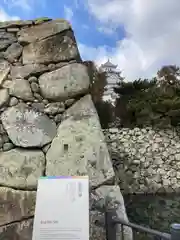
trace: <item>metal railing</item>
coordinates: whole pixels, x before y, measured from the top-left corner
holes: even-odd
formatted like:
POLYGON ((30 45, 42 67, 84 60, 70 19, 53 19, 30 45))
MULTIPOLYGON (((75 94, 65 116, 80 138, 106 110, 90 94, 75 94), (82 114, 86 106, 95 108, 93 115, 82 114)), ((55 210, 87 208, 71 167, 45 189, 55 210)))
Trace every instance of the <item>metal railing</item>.
POLYGON ((119 219, 116 215, 116 211, 114 210, 108 210, 106 211, 105 212, 105 219, 106 239, 109 240, 116 240, 117 234, 117 226, 119 225, 121 226, 121 230, 120 232, 121 236, 120 239, 122 240, 126 240, 124 233, 125 226, 128 227, 130 227, 132 229, 133 237, 134 240, 139 239, 134 237, 134 232, 141 232, 147 235, 149 235, 153 237, 155 237, 150 239, 159 240, 180 240, 180 224, 177 224, 175 223, 170 226, 170 233, 165 233, 155 230, 141 226, 140 225, 129 222, 124 221, 123 219, 119 219))

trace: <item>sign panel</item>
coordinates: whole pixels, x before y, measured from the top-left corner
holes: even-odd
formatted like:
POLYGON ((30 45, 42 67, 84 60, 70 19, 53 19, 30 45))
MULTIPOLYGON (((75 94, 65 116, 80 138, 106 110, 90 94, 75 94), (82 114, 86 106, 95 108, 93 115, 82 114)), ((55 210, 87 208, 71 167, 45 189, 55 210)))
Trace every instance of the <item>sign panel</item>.
POLYGON ((38 182, 38 187, 37 192, 35 213, 33 231, 33 236, 32 240, 77 240, 75 239, 84 240, 89 240, 89 181, 87 176, 72 177, 61 176, 59 177, 41 177, 38 182))

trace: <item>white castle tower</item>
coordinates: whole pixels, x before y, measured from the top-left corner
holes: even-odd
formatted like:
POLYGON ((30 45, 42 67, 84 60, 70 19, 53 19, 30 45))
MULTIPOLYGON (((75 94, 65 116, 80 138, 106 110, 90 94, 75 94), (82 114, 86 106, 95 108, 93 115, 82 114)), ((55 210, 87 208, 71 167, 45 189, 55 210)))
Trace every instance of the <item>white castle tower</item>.
POLYGON ((114 91, 114 87, 116 87, 118 82, 122 81, 122 77, 121 79, 120 74, 121 72, 117 70, 117 65, 112 64, 108 58, 108 61, 100 66, 100 69, 105 72, 106 72, 107 76, 107 86, 106 86, 103 98, 104 101, 109 101, 113 103, 114 103, 117 96, 117 95, 114 91))

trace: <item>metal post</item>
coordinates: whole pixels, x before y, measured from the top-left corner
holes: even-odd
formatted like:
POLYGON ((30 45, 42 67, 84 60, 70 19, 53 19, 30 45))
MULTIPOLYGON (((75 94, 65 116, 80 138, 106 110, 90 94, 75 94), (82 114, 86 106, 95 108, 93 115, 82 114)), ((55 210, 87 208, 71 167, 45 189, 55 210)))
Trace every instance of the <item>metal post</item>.
POLYGON ((170 230, 171 236, 171 240, 180 240, 180 224, 176 223, 172 224, 171 225, 170 230))
POLYGON ((113 219, 115 215, 114 216, 114 211, 107 210, 105 213, 105 219, 106 235, 106 240, 116 240, 116 223, 114 223, 113 219))

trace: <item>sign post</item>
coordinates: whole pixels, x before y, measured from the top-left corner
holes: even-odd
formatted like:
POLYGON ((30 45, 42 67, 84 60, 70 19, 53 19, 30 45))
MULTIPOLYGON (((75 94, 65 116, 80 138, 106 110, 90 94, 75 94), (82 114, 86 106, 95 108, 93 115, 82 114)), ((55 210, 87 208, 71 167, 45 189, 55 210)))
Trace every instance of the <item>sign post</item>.
POLYGON ((73 240, 77 239, 82 240, 89 240, 89 181, 87 176, 83 176, 75 177, 68 176, 68 177, 61 176, 59 177, 41 177, 38 182, 38 187, 37 192, 35 213, 33 231, 33 236, 32 240, 60 240, 64 239, 73 240))

